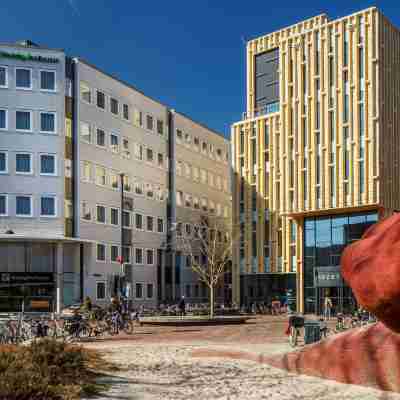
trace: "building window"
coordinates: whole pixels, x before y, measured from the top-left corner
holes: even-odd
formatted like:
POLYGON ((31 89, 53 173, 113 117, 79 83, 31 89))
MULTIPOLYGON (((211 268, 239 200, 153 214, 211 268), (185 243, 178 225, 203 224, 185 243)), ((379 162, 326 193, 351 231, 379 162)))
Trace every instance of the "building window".
POLYGON ((15 76, 16 82, 16 88, 19 89, 32 89, 32 82, 31 75, 32 71, 30 69, 20 68, 16 68, 16 78, 15 76))
POLYGON ((30 196, 16 196, 16 216, 20 216, 31 217, 32 215, 32 197, 30 196))
POLYGON ((141 196, 142 194, 143 196, 143 183, 141 182, 135 182, 135 192, 136 194, 141 196))
POLYGON ((143 160, 143 147, 142 145, 138 143, 134 143, 134 150, 135 158, 137 158, 139 160, 143 160))
POLYGON ((187 179, 190 179, 191 177, 191 167, 189 163, 184 163, 185 169, 185 175, 187 179))
POLYGON ((105 224, 106 222, 106 210, 104 206, 97 205, 96 207, 97 213, 97 222, 105 224))
POLYGON ((157 232, 159 233, 163 233, 164 231, 164 220, 161 218, 157 218, 157 232))
POLYGON ((139 299, 143 298, 143 285, 140 283, 136 283, 136 290, 135 297, 139 299))
POLYGON ((135 263, 140 265, 143 264, 143 249, 141 248, 135 248, 135 263))
POLYGON ((143 123, 142 112, 136 109, 134 111, 134 124, 137 126, 142 127, 143 123))
POLYGON ((7 88, 8 86, 8 68, 4 66, 0 66, 0 88, 7 88))
POLYGON ((182 165, 183 165, 182 161, 176 161, 176 174, 179 176, 183 175, 182 174, 182 165))
POLYGON ((119 213, 118 209, 114 208, 111 208, 110 211, 110 223, 113 225, 119 225, 119 213))
POLYGON ((91 219, 91 209, 89 205, 86 201, 83 201, 81 204, 81 218, 86 221, 90 221, 91 219))
POLYGON ((8 201, 7 195, 3 194, 0 194, 0 216, 7 216, 8 214, 8 201))
POLYGON ((130 158, 131 153, 130 152, 130 147, 129 140, 125 138, 123 138, 122 143, 122 155, 127 158, 130 158))
POLYGON ((146 249, 146 264, 149 265, 153 265, 154 263, 154 249, 146 249))
POLYGON ((89 86, 85 83, 84 82, 80 82, 80 92, 81 100, 85 101, 85 102, 90 104, 91 102, 91 90, 89 86))
POLYGON ((152 199, 154 198, 154 194, 153 185, 149 183, 146 183, 146 195, 147 197, 152 199))
POLYGON ((185 225, 185 233, 187 237, 190 237, 192 234, 192 228, 191 224, 187 223, 185 225))
POLYGON ((178 236, 182 236, 182 223, 180 222, 179 221, 176 225, 176 235, 178 236))
POLYGON ((3 109, 0 109, 0 130, 7 130, 8 128, 8 117, 7 119, 8 114, 7 110, 3 109))
POLYGON ((191 296, 191 285, 187 284, 185 287, 185 294, 187 298, 190 298, 191 296))
POLYGON ((146 127, 147 129, 152 131, 153 129, 153 117, 151 115, 147 115, 146 118, 146 127))
POLYGON ((190 208, 192 207, 192 196, 189 194, 185 194, 185 207, 190 208))
POLYGON ((96 144, 101 147, 105 147, 105 132, 101 129, 97 128, 96 131, 96 144))
POLYGON ((106 251, 106 246, 103 244, 97 244, 97 261, 105 261, 106 257, 105 253, 106 251))
POLYGON ((129 106, 127 104, 123 104, 123 118, 128 121, 129 121, 129 106))
POLYGON ((40 115, 40 131, 43 133, 55 133, 56 131, 56 114, 53 112, 41 112, 40 115))
POLYGON ((81 121, 80 124, 80 136, 82 140, 83 141, 87 143, 91 143, 91 128, 89 124, 81 121))
POLYGON ((158 166, 161 168, 165 167, 164 166, 164 155, 162 153, 158 153, 157 158, 158 162, 158 166))
POLYGON ((183 198, 183 192, 178 190, 176 194, 177 194, 176 197, 176 202, 178 206, 182 206, 183 198))
POLYGON ((81 180, 85 182, 90 182, 91 180, 91 166, 90 162, 86 161, 84 161, 82 162, 81 171, 81 180))
POLYGON ((124 263, 126 263, 130 264, 131 260, 131 248, 127 246, 124 246, 122 249, 122 259, 124 263))
POLYGON ((32 131, 32 112, 30 111, 16 111, 16 130, 23 131, 32 131))
POLYGON ((4 151, 3 151, 1 152, 0 153, 0 174, 3 173, 8 173, 8 153, 4 151))
POLYGON ((55 155, 49 154, 41 154, 40 157, 40 174, 45 175, 56 175, 56 159, 55 155))
POLYGON ((110 172, 110 183, 112 188, 116 190, 120 189, 119 188, 119 183, 120 179, 118 174, 114 172, 110 172))
POLYGON ((146 227, 147 231, 152 232, 153 232, 154 228, 154 217, 150 216, 147 216, 146 219, 146 227))
POLYGON ((136 229, 141 230, 143 229, 143 218, 141 214, 137 213, 135 215, 135 225, 136 229))
POLYGON ((106 186, 106 170, 104 167, 96 166, 96 184, 102 186, 106 186))
POLYGON ((163 122, 162 120, 157 119, 157 130, 158 134, 163 135, 164 131, 164 127, 163 122))
POLYGON ((119 252, 119 247, 115 245, 111 245, 111 262, 118 262, 119 252))
POLYGON ((147 297, 148 299, 152 299, 154 294, 153 293, 153 286, 154 288, 153 284, 147 284, 147 297))
POLYGON ((177 129, 176 131, 177 141, 179 144, 182 140, 183 136, 183 132, 181 130, 177 129))
POLYGON ((207 204, 207 199, 205 198, 201 198, 201 207, 203 211, 207 212, 208 209, 207 204))
POLYGON ((118 100, 114 99, 115 98, 110 98, 110 110, 112 114, 117 115, 119 114, 119 105, 118 100))
POLYGON ((32 154, 26 153, 17 153, 16 156, 16 173, 23 174, 31 174, 33 173, 32 164, 32 154))
POLYGON ((122 217, 122 221, 123 227, 129 228, 131 225, 131 214, 127 211, 123 211, 122 217))
POLYGON ((147 162, 151 162, 151 164, 154 160, 154 157, 153 150, 150 148, 146 148, 146 158, 147 162))
POLYGON ((52 92, 56 91, 56 72, 54 71, 49 71, 41 70, 40 73, 40 89, 44 91, 52 91, 52 92))
POLYGON ((105 94, 102 92, 97 90, 96 93, 96 99, 97 107, 98 107, 104 110, 105 108, 105 94))
POLYGON ((106 298, 106 286, 105 282, 96 282, 96 299, 99 300, 105 300, 106 298))
POLYGON ((52 216, 52 217, 56 216, 56 200, 54 196, 45 196, 41 197, 41 216, 52 216))
POLYGON ((119 138, 118 136, 114 134, 110 134, 110 145, 112 152, 117 153, 119 152, 119 138))

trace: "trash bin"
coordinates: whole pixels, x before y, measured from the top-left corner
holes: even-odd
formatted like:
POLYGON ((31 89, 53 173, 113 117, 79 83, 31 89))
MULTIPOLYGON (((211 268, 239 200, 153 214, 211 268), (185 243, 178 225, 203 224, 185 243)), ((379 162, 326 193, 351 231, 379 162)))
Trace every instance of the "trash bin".
POLYGON ((309 344, 317 342, 321 340, 320 323, 319 321, 305 321, 304 324, 304 342, 305 344, 309 344))

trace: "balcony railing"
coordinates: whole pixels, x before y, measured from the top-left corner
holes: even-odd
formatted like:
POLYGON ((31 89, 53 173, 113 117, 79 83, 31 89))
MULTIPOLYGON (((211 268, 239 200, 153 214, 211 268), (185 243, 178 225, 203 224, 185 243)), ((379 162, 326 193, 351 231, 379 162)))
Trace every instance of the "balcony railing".
POLYGON ((280 104, 279 102, 275 102, 273 103, 267 104, 261 107, 256 108, 253 112, 245 112, 243 113, 243 117, 242 119, 244 120, 257 117, 259 116, 266 115, 278 112, 280 111, 280 104))

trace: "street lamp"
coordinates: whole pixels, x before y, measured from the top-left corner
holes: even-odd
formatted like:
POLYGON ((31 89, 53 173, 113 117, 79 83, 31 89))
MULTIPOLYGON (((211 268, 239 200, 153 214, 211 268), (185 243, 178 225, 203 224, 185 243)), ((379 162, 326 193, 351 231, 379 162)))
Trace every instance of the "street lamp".
POLYGON ((121 208, 120 206, 121 211, 120 220, 120 235, 121 247, 120 260, 121 269, 120 273, 118 277, 118 292, 117 294, 120 298, 122 294, 122 278, 124 273, 123 269, 123 265, 124 261, 123 256, 124 235, 123 228, 123 223, 124 201, 124 179, 125 175, 124 173, 120 173, 121 203, 121 208))

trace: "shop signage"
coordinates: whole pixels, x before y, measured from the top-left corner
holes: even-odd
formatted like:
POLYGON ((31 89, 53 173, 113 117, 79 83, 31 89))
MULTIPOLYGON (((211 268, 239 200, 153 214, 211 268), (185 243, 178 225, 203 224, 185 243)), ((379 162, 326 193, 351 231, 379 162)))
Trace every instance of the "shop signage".
POLYGON ((13 53, 2 51, 0 51, 0 57, 8 58, 23 61, 29 61, 54 64, 59 62, 59 58, 49 57, 45 57, 38 55, 33 55, 30 53, 13 53))
POLYGON ((41 283, 54 283, 54 277, 52 273, 36 273, 14 272, 12 273, 0 273, 0 284, 28 284, 36 283, 40 284, 41 283))
POLYGON ((50 305, 50 304, 49 300, 31 300, 30 305, 32 309, 48 309, 50 305))
POLYGON ((343 286, 343 281, 338 267, 320 267, 314 269, 315 277, 315 286, 320 287, 339 287, 343 286))

